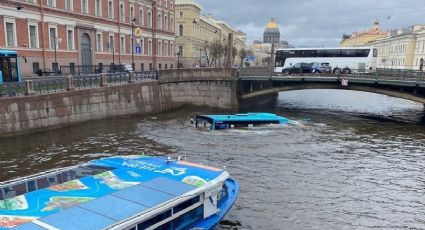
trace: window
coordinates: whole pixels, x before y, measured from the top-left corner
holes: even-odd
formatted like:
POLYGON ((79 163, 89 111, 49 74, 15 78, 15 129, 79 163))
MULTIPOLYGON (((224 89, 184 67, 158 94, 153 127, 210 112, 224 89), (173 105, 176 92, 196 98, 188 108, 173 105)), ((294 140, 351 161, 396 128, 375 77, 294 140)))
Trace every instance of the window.
POLYGON ((100 33, 99 32, 96 36, 96 51, 98 52, 102 52, 102 43, 103 45, 102 38, 102 34, 100 33))
POLYGON ((152 219, 147 220, 142 223, 138 224, 138 229, 145 229, 150 227, 172 216, 172 214, 171 210, 168 210, 160 214, 157 215, 157 216, 150 218, 152 219))
POLYGON ((132 4, 130 7, 130 18, 132 21, 135 17, 134 12, 134 7, 132 4))
POLYGON ((68 45, 67 43, 68 50, 74 50, 74 33, 73 29, 68 29, 67 32, 67 39, 68 45))
POLYGON ((180 17, 183 17, 184 13, 183 15, 183 12, 180 12, 180 17))
POLYGON ((149 69, 150 71, 154 69, 153 68, 152 63, 149 63, 149 69))
POLYGON ((161 14, 158 14, 158 23, 157 28, 160 28, 158 29, 162 28, 162 18, 161 14))
POLYGON ((150 12, 148 12, 148 26, 151 27, 152 27, 152 13, 150 12))
POLYGON ((56 28, 51 28, 53 27, 49 28, 49 40, 50 44, 49 45, 50 49, 57 49, 57 43, 56 38, 57 40, 56 28))
POLYGON ((119 10, 120 17, 120 21, 124 22, 125 20, 125 11, 124 4, 122 1, 120 4, 120 12, 119 10))
POLYGON ((95 12, 96 16, 100 17, 101 15, 102 17, 102 9, 101 0, 96 0, 95 5, 95 12))
POLYGON ((112 35, 110 35, 109 40, 109 52, 113 53, 115 48, 114 40, 114 36, 112 35))
POLYGON ((113 19, 114 17, 113 6, 113 2, 114 1, 110 0, 108 2, 108 18, 113 19))
POLYGON ((65 10, 70 11, 74 10, 73 9, 73 0, 65 0, 65 10))
POLYGON ((179 36, 183 36, 184 35, 183 30, 184 32, 184 28, 183 25, 179 25, 179 36))
POLYGON ((125 46, 125 37, 123 36, 121 37, 120 38, 120 49, 121 53, 126 53, 125 46))
POLYGON ((197 203, 200 202, 200 197, 198 196, 196 197, 195 197, 180 204, 173 208, 173 212, 174 214, 179 213, 179 212, 184 210, 197 203))
POLYGON ((164 24, 164 28, 165 30, 169 30, 167 21, 168 19, 167 15, 166 17, 165 15, 164 24))
POLYGON ((5 25, 6 27, 6 46, 10 47, 14 47, 17 46, 16 39, 16 31, 15 22, 13 21, 6 21, 5 25))
POLYGON ((28 3, 37 3, 36 0, 27 0, 28 3))
POLYGON ((38 48, 38 28, 36 23, 34 24, 30 24, 28 30, 29 28, 29 48, 38 48))
POLYGON ((152 42, 153 41, 149 40, 148 45, 148 54, 152 54, 152 42))
POLYGON ((144 63, 141 63, 141 71, 144 71, 144 63))
POLYGON ((139 25, 143 26, 144 24, 144 20, 143 9, 140 8, 139 11, 139 25))
POLYGON ((88 14, 88 0, 81 0, 81 12, 85 14, 88 14))
POLYGON ((39 62, 33 62, 32 65, 33 70, 33 74, 36 74, 39 69, 40 69, 40 65, 39 62))
POLYGON ((174 220, 173 223, 173 229, 178 230, 186 229, 191 225, 202 219, 203 219, 204 212, 204 208, 205 207, 201 206, 197 208, 189 212, 188 212, 174 220))
POLYGON ((179 46, 178 48, 179 50, 178 54, 179 56, 183 56, 183 46, 179 46))
POLYGON ((161 41, 158 41, 157 53, 160 57, 162 54, 162 45, 161 41))
POLYGON ((47 6, 50 7, 56 7, 56 0, 47 0, 47 6))
POLYGON ((174 22, 174 20, 171 16, 170 23, 170 30, 173 31, 174 31, 174 25, 175 27, 174 22))

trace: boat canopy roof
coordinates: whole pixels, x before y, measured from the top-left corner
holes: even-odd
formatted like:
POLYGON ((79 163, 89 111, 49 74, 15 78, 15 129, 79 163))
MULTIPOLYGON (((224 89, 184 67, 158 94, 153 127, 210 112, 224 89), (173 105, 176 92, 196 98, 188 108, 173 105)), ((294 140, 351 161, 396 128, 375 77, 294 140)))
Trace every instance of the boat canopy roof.
POLYGON ((277 121, 282 124, 284 123, 288 123, 289 121, 287 118, 279 116, 275 114, 267 113, 246 113, 246 114, 224 115, 198 115, 197 118, 200 119, 208 120, 209 122, 222 123, 243 122, 270 122, 277 121))
POLYGON ((171 161, 161 158, 142 156, 129 156, 100 159, 92 161, 84 166, 112 169, 96 175, 92 175, 42 189, 4 200, 0 200, 0 229, 28 229, 32 230, 51 229, 102 229, 144 213, 152 212, 162 204, 184 197, 189 193, 197 191, 211 184, 216 179, 228 176, 227 172, 220 169, 191 163, 184 161, 171 161))

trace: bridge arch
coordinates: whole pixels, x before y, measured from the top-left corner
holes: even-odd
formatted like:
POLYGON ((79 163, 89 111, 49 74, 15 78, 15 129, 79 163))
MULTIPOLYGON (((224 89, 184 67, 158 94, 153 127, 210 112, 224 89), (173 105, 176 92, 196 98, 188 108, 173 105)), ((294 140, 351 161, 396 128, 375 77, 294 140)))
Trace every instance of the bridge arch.
POLYGON ((333 89, 346 90, 366 92, 379 94, 408 100, 424 104, 425 106, 425 97, 417 94, 395 90, 382 88, 379 88, 372 86, 357 85, 353 84, 348 86, 343 86, 339 84, 331 83, 300 83, 296 84, 292 84, 262 89, 250 92, 243 93, 240 97, 242 100, 255 98, 261 96, 272 95, 281 92, 300 90, 319 89, 333 89))

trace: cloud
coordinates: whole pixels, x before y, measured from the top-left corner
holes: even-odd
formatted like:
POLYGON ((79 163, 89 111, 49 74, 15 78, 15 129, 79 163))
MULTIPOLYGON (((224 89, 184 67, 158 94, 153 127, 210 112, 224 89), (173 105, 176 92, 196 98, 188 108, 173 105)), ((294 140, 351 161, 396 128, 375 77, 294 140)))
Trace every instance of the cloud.
POLYGON ((286 39, 292 44, 298 46, 337 46, 343 34, 350 34, 355 31, 363 31, 369 29, 375 19, 381 21, 383 29, 392 29, 409 26, 415 24, 425 24, 425 17, 422 16, 425 9, 425 2, 422 0, 404 0, 402 5, 399 0, 388 0, 382 1, 360 0, 353 1, 343 0, 260 0, 197 0, 203 5, 204 13, 210 13, 216 17, 225 20, 231 25, 242 30, 248 34, 248 42, 261 38, 263 33, 265 24, 269 21, 271 17, 275 17, 279 23, 282 37, 286 39))

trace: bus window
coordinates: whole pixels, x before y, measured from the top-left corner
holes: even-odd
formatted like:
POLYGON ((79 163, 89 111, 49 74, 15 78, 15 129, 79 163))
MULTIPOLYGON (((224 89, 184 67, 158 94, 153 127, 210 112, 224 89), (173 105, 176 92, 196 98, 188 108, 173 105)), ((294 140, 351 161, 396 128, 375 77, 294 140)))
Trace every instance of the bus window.
POLYGON ((0 57, 0 70, 2 73, 2 82, 17 82, 20 80, 19 77, 19 72, 17 64, 17 57, 0 57))

